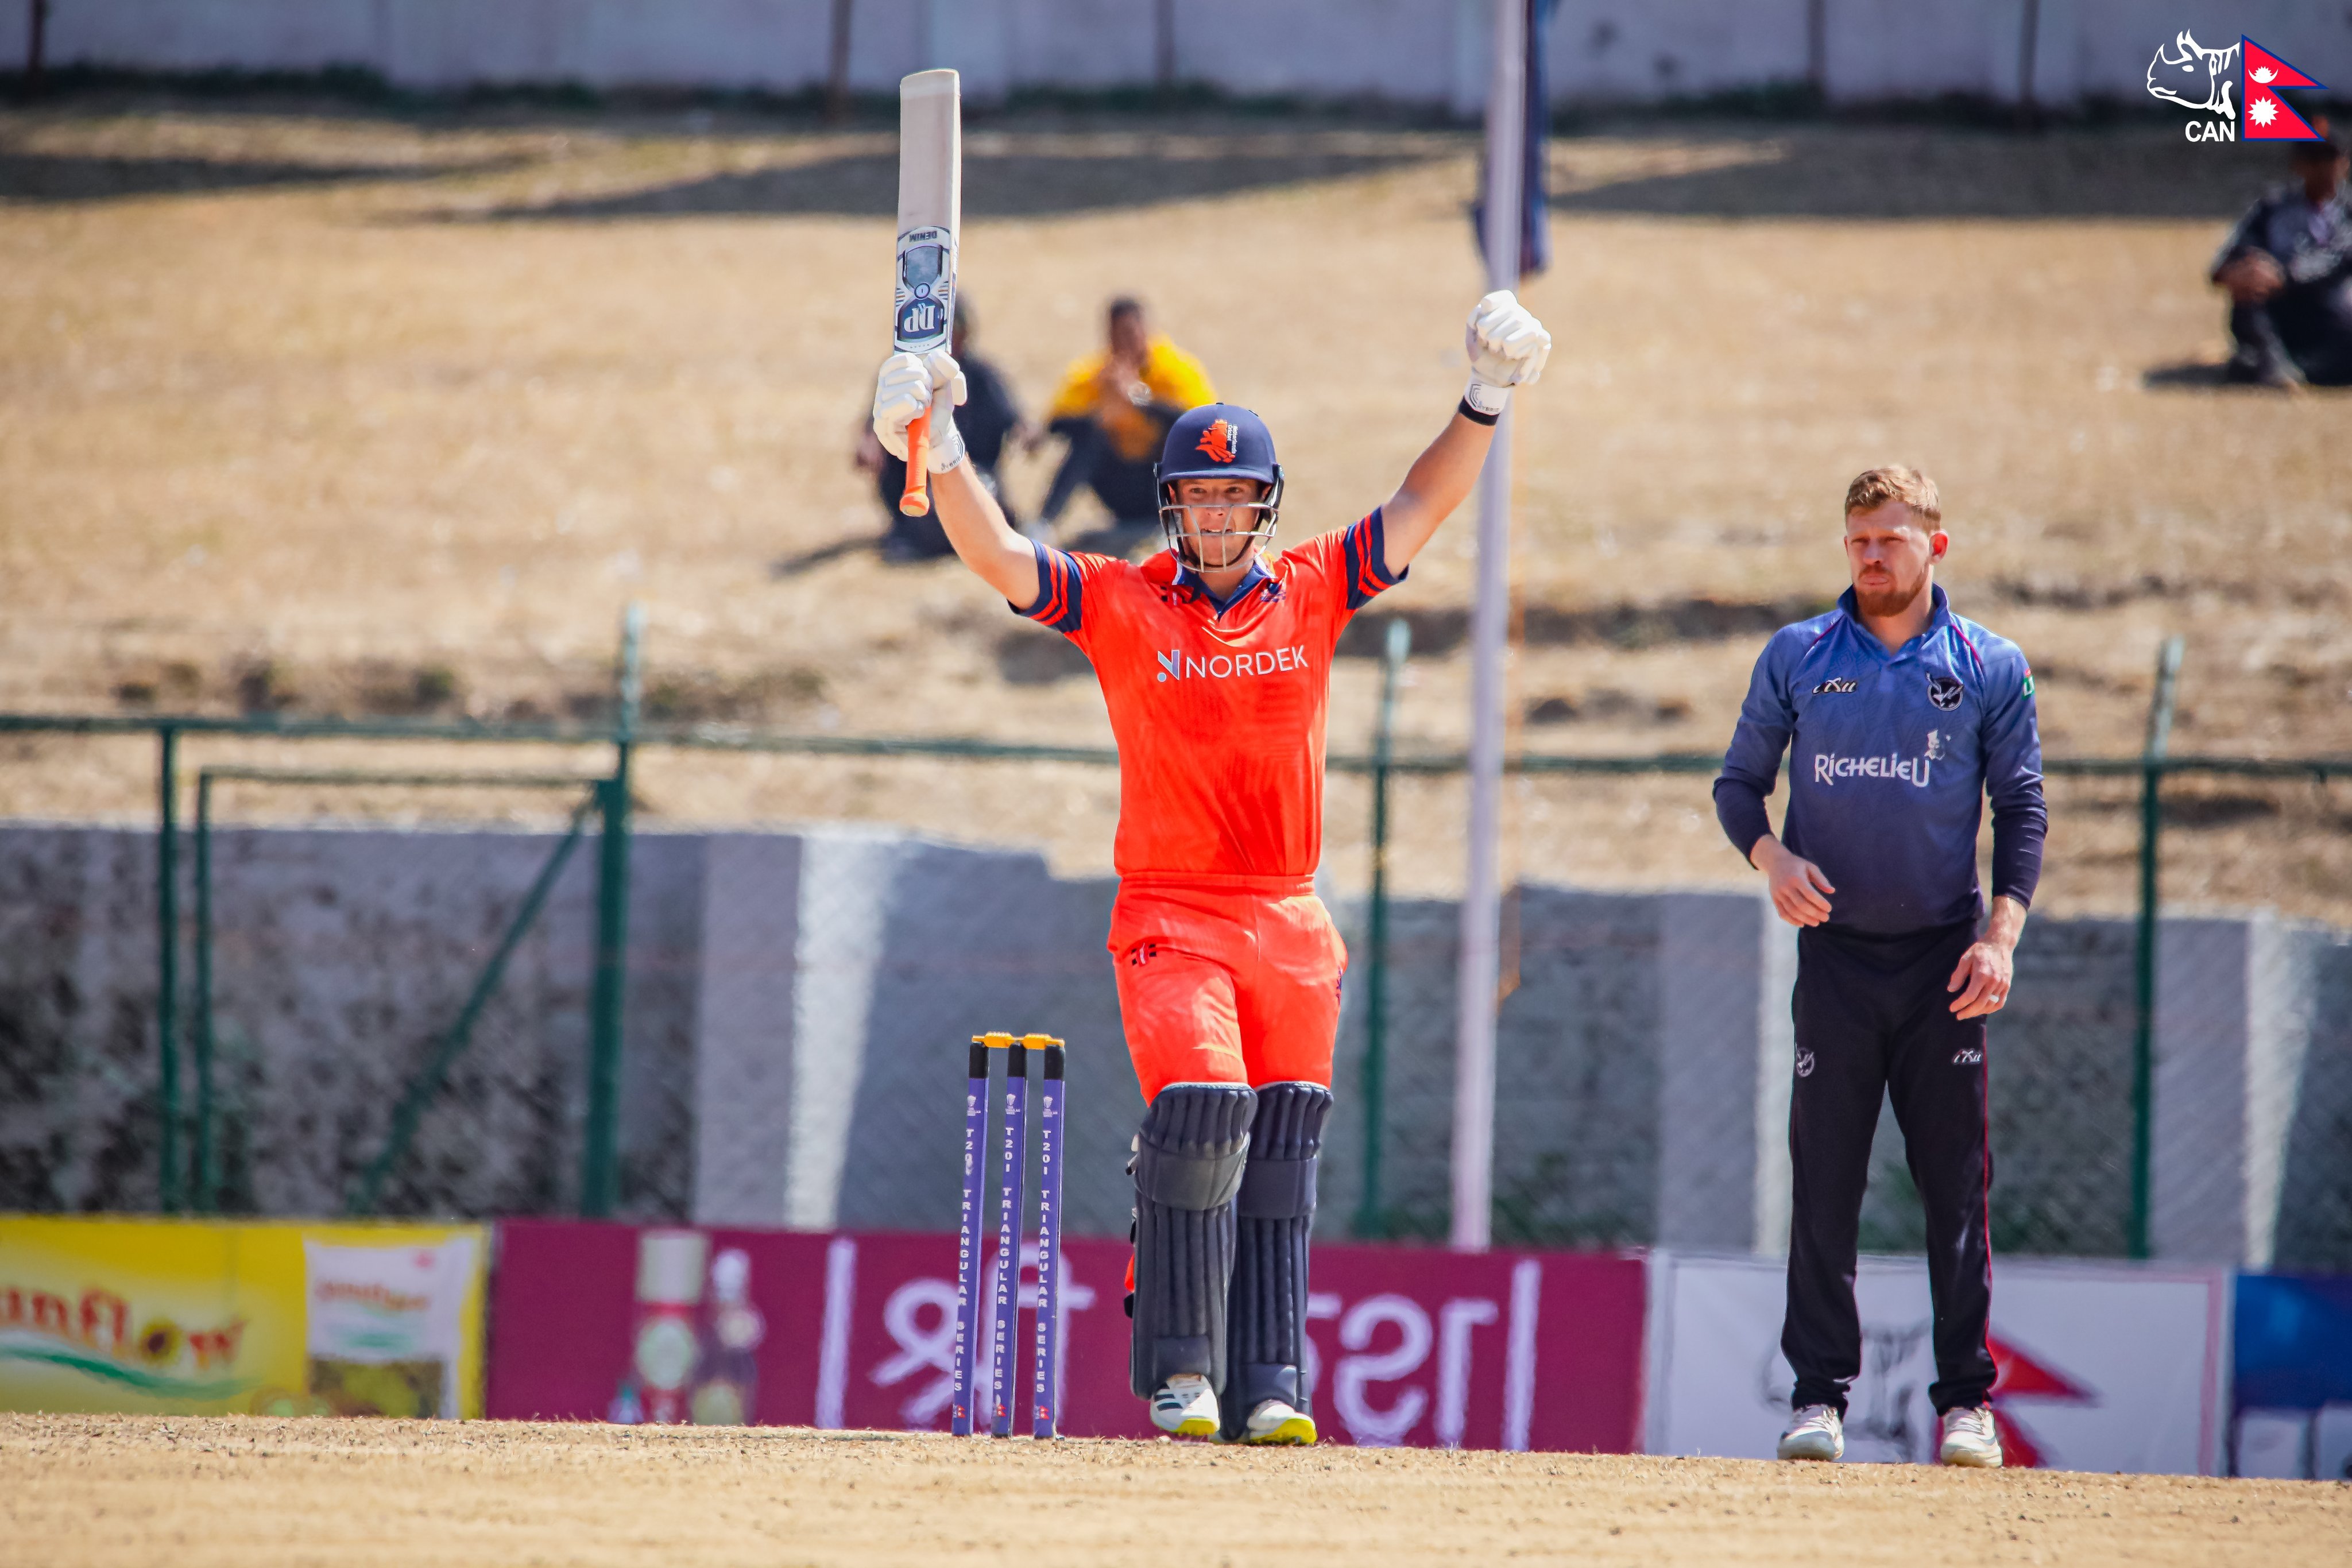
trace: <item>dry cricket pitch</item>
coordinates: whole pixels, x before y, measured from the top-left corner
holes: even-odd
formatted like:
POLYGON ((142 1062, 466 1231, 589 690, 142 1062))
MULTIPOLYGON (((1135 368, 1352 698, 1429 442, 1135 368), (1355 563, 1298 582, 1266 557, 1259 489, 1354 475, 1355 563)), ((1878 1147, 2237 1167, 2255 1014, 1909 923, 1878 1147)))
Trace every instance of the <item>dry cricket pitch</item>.
POLYGON ((1780 1466, 1753 1461, 1350 1448, 1239 1452, 1191 1445, 1080 1439, 1051 1446, 794 1429, 726 1431, 531 1424, 0 1416, 0 1565, 374 1563, 856 1563, 965 1562, 1202 1564, 1529 1560, 1599 1564, 1800 1563, 1827 1552, 1853 1563, 1938 1561, 2158 1564, 2340 1563, 2352 1534, 2352 1485, 1872 1466, 1780 1466))

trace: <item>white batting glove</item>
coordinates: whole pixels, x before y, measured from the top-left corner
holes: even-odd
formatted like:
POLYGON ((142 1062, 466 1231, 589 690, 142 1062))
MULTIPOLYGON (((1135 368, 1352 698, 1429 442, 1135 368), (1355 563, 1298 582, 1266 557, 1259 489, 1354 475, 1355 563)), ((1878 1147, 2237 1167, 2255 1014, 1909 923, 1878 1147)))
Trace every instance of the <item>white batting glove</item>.
POLYGON ((1482 414, 1500 415, 1515 386, 1537 382, 1551 349, 1551 337, 1539 321, 1509 290, 1496 290, 1481 298, 1469 316, 1465 343, 1471 364, 1471 375, 1464 399, 1482 414))
POLYGON ((918 416, 930 411, 927 467, 933 473, 947 473, 966 456, 966 444, 954 424, 951 408, 967 401, 966 380, 954 358, 943 348, 919 357, 904 351, 887 358, 878 372, 873 407, 872 427, 879 444, 893 455, 905 462, 908 453, 908 426, 918 416))

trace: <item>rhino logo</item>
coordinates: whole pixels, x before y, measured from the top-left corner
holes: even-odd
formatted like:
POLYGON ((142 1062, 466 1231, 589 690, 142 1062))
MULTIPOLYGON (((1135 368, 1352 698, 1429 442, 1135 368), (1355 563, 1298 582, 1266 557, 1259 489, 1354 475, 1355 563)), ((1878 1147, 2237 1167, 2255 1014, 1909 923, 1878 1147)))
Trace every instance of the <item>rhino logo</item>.
POLYGON ((2232 74, 2241 46, 2215 50, 2200 46, 2189 32, 2183 29, 2171 46, 2158 47, 2147 72, 2147 88, 2153 97, 2193 111, 2214 113, 2234 121, 2237 113, 2232 95, 2236 84, 2232 74))

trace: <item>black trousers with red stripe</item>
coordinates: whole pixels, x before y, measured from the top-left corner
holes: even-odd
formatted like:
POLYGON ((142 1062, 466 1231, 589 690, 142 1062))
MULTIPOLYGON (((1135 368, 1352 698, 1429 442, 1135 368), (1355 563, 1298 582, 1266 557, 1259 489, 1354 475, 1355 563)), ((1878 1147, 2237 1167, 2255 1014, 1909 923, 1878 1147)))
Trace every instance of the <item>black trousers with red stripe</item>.
POLYGON ((1929 1392, 1936 1411, 1982 1405, 1996 1374, 1987 1342, 1990 1284, 1988 1203, 1991 1167, 1988 1132, 1985 1021, 1955 1019, 1947 982, 1975 936, 1972 924, 1888 937, 1815 926, 1801 932, 1793 1008, 1796 1052, 1790 1128, 1792 1213, 1782 1349, 1796 1375, 1792 1405, 1845 1407, 1848 1388, 1862 1368, 1862 1338, 1854 1295, 1859 1221, 1882 1095, 1890 1098, 1925 1214, 1937 1379, 1929 1392))

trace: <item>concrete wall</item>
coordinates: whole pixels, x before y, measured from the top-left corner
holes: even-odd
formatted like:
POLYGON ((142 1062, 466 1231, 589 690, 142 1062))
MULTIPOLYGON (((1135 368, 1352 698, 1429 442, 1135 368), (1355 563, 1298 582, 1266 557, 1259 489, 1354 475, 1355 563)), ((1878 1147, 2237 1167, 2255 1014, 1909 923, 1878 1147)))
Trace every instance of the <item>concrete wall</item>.
MULTIPOLYGON (((828 57, 829 0, 62 0, 49 26, 54 61, 155 70, 314 70, 331 65, 363 65, 403 85, 435 89, 516 81, 798 90, 822 82, 828 57)), ((1475 112, 1486 93, 1489 0, 1181 0, 1176 11, 1175 74, 1239 92, 1379 99, 1475 112)), ((856 0, 851 74, 857 88, 886 90, 905 72, 938 64, 959 68, 975 101, 1024 87, 1101 88, 1150 83, 1156 68, 1153 7, 1144 0, 856 0)), ((1806 79, 1808 0, 1560 0, 1547 59, 1557 102, 1641 101, 1806 79)), ((2035 96, 2052 105, 2095 94, 2140 100, 2149 57, 2184 26, 2216 47, 2247 31, 2325 79, 2335 80, 2352 48, 2352 15, 2297 0, 2041 0, 2033 51, 2035 96)), ((1964 92, 2012 100, 2020 94, 2024 0, 1825 0, 1825 88, 1841 102, 1964 92)))
MULTIPOLYGON (((966 1047, 971 1034, 993 1030, 1055 1032, 1068 1040, 1067 1160, 1076 1172, 1118 1173, 1143 1108, 1122 1045, 1109 961, 1102 947, 1113 887, 1109 881, 1055 882, 1034 852, 966 849, 865 830, 814 829, 796 835, 719 835, 709 840, 702 923, 712 942, 706 953, 695 1100, 703 1125, 692 1213, 700 1221, 833 1228, 942 1228, 954 1222, 966 1047)), ((1129 1207, 1116 1180, 1075 1180, 1066 1194, 1066 1222, 1080 1232, 1123 1233, 1129 1207)))
MULTIPOLYGON (((1495 1197, 1497 1238, 1539 1234, 1559 1244, 1648 1238, 1654 1234, 1659 1148, 1659 898, 1533 886, 1517 891, 1517 982, 1498 1010, 1495 1197)), ((1380 1215, 1388 1233, 1442 1239, 1447 1229, 1458 912, 1453 902, 1413 899, 1392 904, 1380 1215)), ((1341 921, 1355 946, 1334 1080, 1340 1100, 1319 1180, 1326 1232, 1344 1230, 1363 1197, 1363 1010, 1370 975, 1357 910, 1342 908, 1341 921)))
MULTIPOLYGON (((719 1223, 940 1229, 954 1220, 965 1040, 979 1030, 1048 1030, 1071 1040, 1068 1223, 1080 1233, 1124 1232, 1126 1147, 1141 1109, 1120 1038, 1107 931, 1113 883, 1055 879, 1034 852, 942 843, 866 828, 646 835, 635 841, 623 1127, 625 1212, 719 1223)), ((1517 982, 1500 1009, 1496 1233, 1508 1239, 1779 1249, 1787 1236, 1790 934, 1750 893, 1598 894, 1529 884, 1516 895, 1517 982)), ((270 1213, 330 1212, 382 1145, 393 1105, 447 1025, 554 839, 537 833, 233 829, 217 840, 215 1004, 232 1203, 270 1213)), ((2162 931, 2155 1139, 2157 1250, 2182 1260, 2343 1268, 2352 1254, 2352 936, 2256 916, 2168 918, 2162 931)), ((154 1202, 152 835, 136 831, 0 824, 0 1209, 152 1208, 154 1202)), ((2035 919, 2021 954, 2016 998, 1992 1027, 1995 1243, 2010 1252, 2119 1254, 2129 1205, 2133 937, 2129 921, 2035 919)), ((391 1187, 395 1208, 477 1214, 566 1212, 577 1202, 593 854, 575 854, 391 1187)), ((1393 1235, 1445 1233, 1456 908, 1411 899, 1393 905, 1378 1219, 1393 1235)), ((1359 907, 1339 908, 1354 951, 1335 1071, 1339 1101, 1321 1182, 1325 1232, 1346 1233, 1366 1196, 1365 1009, 1370 976, 1359 907)), ((1891 1118, 1882 1124, 1864 1234, 1873 1248, 1916 1248, 1922 1237, 1891 1118)))
POLYGON ((2152 1228, 2155 1247, 2165 1256, 2269 1266, 2274 1261, 2285 1197, 2292 1132, 2315 1031, 2317 971, 2336 956, 2322 933, 2259 915, 2250 919, 2170 921, 2160 937, 2156 1049, 2157 1144, 2178 1155, 2161 1164, 2153 1196, 2152 1228))

